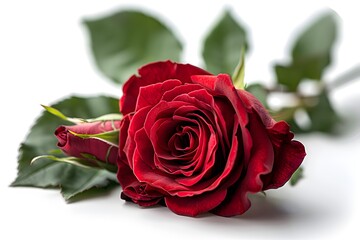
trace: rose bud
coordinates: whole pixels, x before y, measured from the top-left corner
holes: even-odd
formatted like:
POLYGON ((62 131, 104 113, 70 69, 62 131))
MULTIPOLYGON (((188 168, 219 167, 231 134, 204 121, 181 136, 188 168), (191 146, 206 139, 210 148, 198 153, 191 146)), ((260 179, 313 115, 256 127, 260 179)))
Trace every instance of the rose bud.
POLYGON ((251 204, 247 195, 283 186, 301 164, 306 154, 304 147, 300 142, 293 140, 294 135, 290 131, 289 126, 285 121, 276 122, 268 113, 262 104, 250 93, 235 88, 230 77, 225 74, 213 75, 197 67, 167 61, 149 64, 139 69, 138 74, 131 77, 123 86, 123 95, 120 101, 120 110, 124 116, 120 128, 118 170, 117 177, 123 189, 122 198, 136 203, 142 206, 149 206, 162 202, 172 211, 181 215, 194 216, 206 212, 210 212, 223 216, 230 216, 242 214, 249 209, 251 204))
POLYGON ((81 123, 76 125, 70 126, 60 126, 56 129, 55 134, 58 140, 57 146, 67 155, 83 159, 88 155, 90 155, 101 161, 112 164, 116 164, 116 161, 118 157, 118 144, 106 140, 105 136, 109 133, 114 133, 118 137, 118 130, 120 126, 120 121, 98 121, 100 122, 85 123, 81 123))

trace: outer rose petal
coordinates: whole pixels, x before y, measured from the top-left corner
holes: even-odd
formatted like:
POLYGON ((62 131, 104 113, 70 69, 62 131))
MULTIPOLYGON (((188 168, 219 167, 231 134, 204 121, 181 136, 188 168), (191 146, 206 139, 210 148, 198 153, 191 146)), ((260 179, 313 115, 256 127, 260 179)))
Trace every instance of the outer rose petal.
MULTIPOLYGON (((248 114, 245 107, 238 94, 235 88, 229 75, 225 74, 220 74, 217 76, 192 76, 193 82, 197 83, 213 91, 214 91, 214 95, 222 95, 228 98, 234 109, 239 119, 239 125, 242 131, 243 139, 248 139, 247 132, 244 128, 248 122, 248 114)), ((251 147, 251 143, 247 141, 244 141, 244 161, 247 162, 249 158, 249 155, 251 147)))
POLYGON ((161 99, 165 92, 172 89, 177 86, 179 86, 182 84, 181 81, 174 79, 176 80, 167 80, 163 82, 141 87, 139 91, 139 96, 137 100, 136 107, 135 111, 137 111, 144 107, 156 105, 161 99))
POLYGON ((135 110, 135 108, 139 92, 140 87, 162 82, 169 79, 177 79, 184 83, 191 83, 191 75, 208 75, 211 74, 197 67, 193 66, 189 64, 180 64, 169 61, 163 62, 155 62, 144 66, 138 70, 139 76, 134 75, 124 84, 123 89, 123 95, 120 101, 120 111, 125 115, 135 110))
POLYGON ((139 128, 138 125, 142 126, 143 124, 148 111, 148 108, 144 108, 139 111, 135 112, 133 115, 129 114, 124 117, 125 121, 126 117, 131 115, 131 119, 128 127, 126 131, 124 131, 122 127, 120 130, 120 140, 121 152, 122 150, 124 154, 125 152, 124 158, 126 155, 126 160, 130 167, 133 168, 133 157, 136 147, 136 143, 135 145, 134 139, 136 132, 139 128))
POLYGON ((268 112, 257 98, 250 93, 246 91, 242 90, 237 90, 239 96, 244 103, 244 104, 252 113, 254 109, 260 117, 265 127, 271 127, 276 123, 274 119, 272 119, 268 112))
POLYGON ((306 154, 304 147, 300 142, 292 141, 294 135, 290 131, 289 125, 285 121, 276 122, 271 117, 261 103, 250 93, 242 90, 238 90, 238 94, 250 111, 255 111, 260 117, 264 125, 268 130, 271 141, 274 147, 275 154, 274 165, 272 172, 262 177, 264 184, 263 190, 274 188, 278 188, 284 185, 289 180, 292 175, 301 164, 306 154))
POLYGON ((231 187, 225 200, 218 208, 214 209, 214 213, 223 216, 232 216, 241 214, 248 210, 251 204, 247 197, 248 193, 255 193, 262 190, 263 184, 260 178, 261 175, 269 173, 271 171, 273 163, 273 152, 272 145, 267 135, 266 129, 261 127, 261 123, 257 116, 249 115, 250 129, 253 141, 253 147, 251 151, 251 158, 245 174, 245 177, 237 182, 231 187))
MULTIPOLYGON (((118 168, 117 177, 120 184, 123 190, 121 197, 122 199, 136 203, 142 206, 151 206, 156 204, 163 199, 162 194, 161 194, 153 190, 149 191, 149 187, 145 184, 138 181, 129 165, 126 155, 123 150, 125 145, 126 139, 127 134, 120 134, 120 139, 119 157, 117 161, 118 168)), ((131 115, 126 115, 121 123, 121 131, 127 133, 131 119, 131 115)))
POLYGON ((137 180, 129 166, 122 163, 118 167, 118 177, 121 187, 122 185, 123 191, 121 195, 121 198, 128 201, 132 201, 142 206, 150 206, 155 205, 161 201, 163 197, 162 194, 152 189, 145 183, 141 183, 137 180))
POLYGON ((300 142, 292 140, 293 134, 289 132, 289 127, 287 123, 282 121, 275 124, 269 131, 270 136, 274 145, 275 153, 275 157, 274 166, 272 172, 267 175, 263 176, 264 185, 263 190, 272 189, 278 188, 282 186, 290 179, 292 175, 301 164, 306 154, 304 147, 300 142))
POLYGON ((211 210, 220 204, 224 199, 228 190, 225 189, 217 191, 204 193, 203 194, 191 197, 179 197, 173 196, 165 197, 165 202, 168 208, 177 214, 181 215, 190 216, 194 217, 201 213, 207 212, 211 210))

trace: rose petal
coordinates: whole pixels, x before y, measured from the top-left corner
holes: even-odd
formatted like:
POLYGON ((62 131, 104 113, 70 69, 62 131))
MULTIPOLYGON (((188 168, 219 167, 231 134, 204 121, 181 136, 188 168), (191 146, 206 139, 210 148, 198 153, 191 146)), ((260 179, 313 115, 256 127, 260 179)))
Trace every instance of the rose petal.
POLYGON ((245 177, 236 182, 229 190, 225 200, 220 206, 214 209, 214 213, 223 216, 232 216, 242 214, 250 207, 251 203, 247 197, 248 193, 255 193, 262 190, 263 184, 260 177, 270 172, 273 166, 274 156, 272 145, 269 139, 265 128, 262 128, 261 120, 255 115, 249 115, 250 130, 252 134, 253 144, 251 152, 251 158, 246 170, 245 177))
MULTIPOLYGON (((218 136, 225 141, 221 141, 221 143, 226 144, 227 148, 230 148, 230 136, 232 135, 234 124, 234 120, 233 122, 235 112, 230 103, 226 98, 222 97, 216 97, 215 100, 213 108, 215 112, 214 114, 215 118, 215 122, 217 123, 219 130, 217 131, 221 133, 222 134, 218 136)), ((226 150, 224 145, 223 147, 225 151, 226 150)))
POLYGON ((140 87, 162 82, 169 79, 177 79, 184 83, 191 83, 191 75, 208 75, 209 73, 201 69, 191 65, 187 64, 179 64, 169 61, 163 62, 155 62, 144 66, 138 70, 139 76, 133 75, 130 79, 126 81, 123 87, 123 95, 120 101, 120 111, 125 115, 129 113, 134 111, 140 88, 140 87))
POLYGON ((163 158, 174 158, 174 157, 171 153, 170 149, 168 148, 168 144, 171 138, 176 132, 176 127, 179 126, 180 122, 178 121, 166 118, 163 118, 156 121, 155 122, 150 130, 149 140, 153 143, 155 154, 163 158))
POLYGON ((290 130, 290 126, 284 121, 280 121, 275 124, 270 127, 272 128, 268 128, 269 138, 270 136, 271 141, 275 147, 276 148, 280 148, 283 143, 285 142, 289 142, 293 139, 294 135, 290 130))
POLYGON ((292 141, 285 145, 281 150, 276 160, 274 165, 274 169, 271 174, 271 180, 268 179, 269 183, 263 190, 271 189, 275 189, 280 187, 284 185, 291 177, 294 172, 298 169, 302 162, 306 154, 303 144, 297 141, 292 141))
POLYGON ((57 146, 61 148, 65 146, 67 144, 68 138, 68 132, 65 126, 59 126, 55 131, 55 133, 54 133, 57 138, 58 141, 57 146))
POLYGON ((238 94, 246 107, 251 111, 251 109, 255 110, 262 120, 262 121, 266 128, 271 127, 276 123, 274 119, 270 116, 268 112, 259 100, 249 92, 248 92, 244 90, 237 90, 238 92, 238 94))
POLYGON ((181 81, 174 79, 170 80, 167 80, 163 82, 141 87, 140 88, 135 111, 137 111, 143 107, 152 106, 156 105, 161 99, 165 92, 172 89, 177 86, 182 85, 181 81))
MULTIPOLYGON (((219 158, 215 161, 225 162, 225 165, 218 174, 214 174, 214 176, 206 181, 201 182, 192 187, 192 191, 179 191, 176 196, 184 197, 196 195, 201 194, 207 191, 211 191, 220 187, 224 189, 233 184, 240 176, 242 172, 243 165, 239 161, 242 155, 239 151, 238 129, 238 120, 236 114, 233 118, 234 118, 234 126, 237 126, 233 131, 232 138, 232 145, 226 160, 219 158)), ((248 139, 249 144, 251 145, 251 139, 248 139)))
MULTIPOLYGON (((136 134, 135 139, 136 142, 141 142, 141 146, 139 144, 135 150, 133 159, 134 163, 134 167, 133 168, 134 174, 139 181, 147 183, 156 188, 166 192, 171 195, 188 196, 192 196, 198 192, 194 191, 188 187, 180 184, 175 181, 171 175, 159 170, 154 166, 154 162, 153 158, 154 154, 151 142, 150 142, 144 129, 140 129, 136 134)), ((199 185, 199 194, 207 190, 202 186, 209 183, 202 183, 203 185, 199 185)))
POLYGON ((161 100, 161 101, 149 110, 148 111, 147 115, 144 122, 144 128, 148 136, 150 136, 152 127, 158 119, 164 118, 171 119, 174 114, 174 111, 180 107, 186 105, 186 103, 178 101, 168 102, 161 100))
POLYGON ((137 131, 143 127, 145 119, 147 115, 149 110, 152 107, 144 107, 135 113, 131 118, 127 132, 122 132, 120 129, 120 140, 126 139, 126 142, 124 143, 123 152, 126 154, 128 161, 130 167, 133 168, 133 156, 136 146, 134 139, 134 137, 137 131), (127 134, 127 139, 126 137, 127 134))
POLYGON ((278 188, 282 186, 290 179, 292 175, 301 164, 306 155, 304 147, 300 142, 292 140, 293 134, 289 132, 289 128, 288 124, 282 121, 275 124, 272 128, 268 130, 271 139, 274 146, 275 151, 275 155, 274 166, 272 172, 262 177, 264 184, 263 190, 272 189, 278 188))
POLYGON ((171 90, 170 90, 165 93, 164 94, 161 100, 169 102, 173 101, 174 99, 175 98, 182 94, 189 94, 189 92, 195 91, 203 88, 201 85, 197 84, 184 84, 186 85, 181 85, 176 87, 171 90))
POLYGON ((185 177, 181 177, 174 179, 178 182, 186 186, 190 186, 194 185, 204 178, 204 176, 211 172, 213 167, 215 163, 216 151, 218 147, 218 140, 214 130, 210 124, 206 122, 204 118, 198 115, 192 114, 199 120, 199 125, 202 130, 201 132, 206 133, 199 136, 199 141, 200 141, 199 145, 200 149, 197 151, 201 154, 195 159, 196 165, 194 169, 195 174, 191 176, 185 177))
POLYGON ((120 163, 120 161, 126 163, 124 164, 129 165, 128 158, 124 151, 126 141, 127 141, 129 127, 132 116, 133 115, 129 114, 125 116, 124 116, 121 122, 120 128, 119 139, 119 151, 118 166, 120 163))
POLYGON ((129 166, 120 161, 118 166, 118 170, 117 177, 121 186, 123 190, 122 195, 121 193, 121 198, 128 201, 131 201, 145 207, 156 205, 162 198, 164 195, 152 189, 148 190, 149 186, 145 183, 141 183, 137 180, 129 166))
MULTIPOLYGON (((244 129, 248 122, 248 114, 244 105, 235 88, 229 75, 225 74, 220 74, 217 76, 208 76, 204 75, 200 76, 192 76, 191 78, 194 83, 197 83, 213 91, 218 95, 222 95, 226 97, 230 102, 234 108, 235 111, 239 119, 239 124, 241 128, 243 135, 243 139, 247 139, 247 136, 244 135, 246 131, 244 129)), ((244 161, 247 161, 249 159, 250 147, 247 141, 244 141, 244 161)))

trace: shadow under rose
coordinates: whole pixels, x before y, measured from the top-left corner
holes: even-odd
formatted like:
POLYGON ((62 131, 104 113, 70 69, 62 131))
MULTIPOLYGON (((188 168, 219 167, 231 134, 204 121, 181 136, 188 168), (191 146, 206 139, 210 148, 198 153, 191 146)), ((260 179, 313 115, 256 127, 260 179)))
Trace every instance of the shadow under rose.
POLYGON ((265 196, 260 194, 249 196, 252 206, 247 212, 242 215, 227 218, 208 213, 193 218, 174 214, 168 208, 160 206, 155 206, 151 208, 143 208, 131 203, 125 203, 131 210, 137 214, 137 218, 141 219, 149 229, 161 229, 168 235, 180 227, 184 230, 178 233, 178 239, 195 239, 203 235, 212 236, 214 240, 220 233, 221 239, 288 239, 290 235, 292 239, 315 239, 325 233, 330 234, 331 230, 336 229, 344 217, 336 210, 334 210, 332 202, 313 201, 318 195, 306 194, 301 194, 301 196, 286 190, 275 193, 270 193, 265 196))
POLYGON ((249 197, 251 201, 251 208, 241 216, 237 216, 236 218, 244 220, 269 221, 273 222, 276 221, 287 221, 294 217, 294 211, 290 207, 288 203, 282 201, 282 200, 260 195, 253 195, 249 197))
POLYGON ((268 221, 272 223, 276 222, 287 222, 297 214, 292 207, 286 202, 280 199, 275 198, 259 194, 248 196, 251 202, 251 206, 249 210, 242 215, 227 218, 214 215, 210 213, 201 215, 197 217, 197 218, 216 223, 216 222, 223 223, 225 218, 225 222, 229 223, 229 221, 238 223, 239 220, 244 221, 268 221))
POLYGON ((325 231, 329 230, 329 227, 334 226, 334 215, 320 206, 306 204, 308 201, 302 202, 283 196, 265 196, 257 195, 249 196, 252 206, 247 212, 242 215, 229 218, 225 218, 214 215, 208 214, 199 217, 201 227, 208 228, 215 232, 219 231, 223 231, 225 235, 229 236, 256 237, 270 239, 287 239, 290 234, 296 239, 303 239, 312 236, 312 237, 321 235, 325 231))

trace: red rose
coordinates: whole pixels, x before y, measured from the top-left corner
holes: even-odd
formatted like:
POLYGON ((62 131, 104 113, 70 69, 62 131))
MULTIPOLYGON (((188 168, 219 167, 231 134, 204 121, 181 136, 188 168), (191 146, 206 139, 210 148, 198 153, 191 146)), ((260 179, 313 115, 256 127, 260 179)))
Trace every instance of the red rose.
POLYGON ((118 157, 118 146, 105 141, 99 138, 93 137, 86 138, 79 136, 102 134, 100 133, 115 131, 113 130, 119 129, 120 121, 108 121, 104 122, 84 123, 72 126, 60 126, 56 129, 55 134, 58 140, 57 146, 67 155, 80 158, 84 158, 84 154, 89 154, 93 156, 98 160, 106 162, 111 164, 115 164, 118 157))
POLYGON ((251 205, 247 197, 248 193, 255 193, 284 185, 299 166, 305 156, 304 146, 299 142, 292 140, 293 136, 286 121, 277 122, 272 119, 259 101, 248 92, 235 89, 229 76, 225 74, 214 76, 203 70, 191 65, 178 64, 168 61, 149 64, 139 69, 139 75, 132 76, 123 86, 123 96, 120 101, 120 110, 125 115, 120 127, 118 171, 118 179, 123 189, 122 198, 146 206, 153 205, 163 200, 168 208, 178 214, 192 216, 209 211, 222 216, 231 216, 244 213, 251 205))

